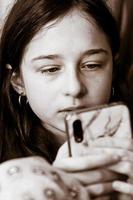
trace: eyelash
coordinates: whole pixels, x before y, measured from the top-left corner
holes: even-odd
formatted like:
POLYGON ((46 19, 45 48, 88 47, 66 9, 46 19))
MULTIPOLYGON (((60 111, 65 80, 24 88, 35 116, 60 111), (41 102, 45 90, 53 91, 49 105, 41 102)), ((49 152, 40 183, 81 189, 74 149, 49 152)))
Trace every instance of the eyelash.
POLYGON ((57 73, 57 71, 60 71, 62 69, 58 66, 49 66, 46 68, 41 69, 41 73, 44 74, 52 74, 50 75, 57 73))
MULTIPOLYGON (((49 75, 55 75, 61 70, 61 66, 55 65, 51 65, 47 66, 43 68, 40 70, 42 74, 49 75)), ((103 64, 95 63, 90 64, 92 63, 88 64, 86 63, 81 66, 81 71, 85 70, 88 71, 94 71, 92 70, 96 71, 94 70, 99 69, 103 66, 101 65, 103 64)))
POLYGON ((102 64, 95 63, 93 64, 94 63, 90 64, 92 63, 88 64, 87 63, 81 66, 81 70, 85 69, 86 67, 86 70, 90 70, 88 71, 98 69, 102 67, 102 64))

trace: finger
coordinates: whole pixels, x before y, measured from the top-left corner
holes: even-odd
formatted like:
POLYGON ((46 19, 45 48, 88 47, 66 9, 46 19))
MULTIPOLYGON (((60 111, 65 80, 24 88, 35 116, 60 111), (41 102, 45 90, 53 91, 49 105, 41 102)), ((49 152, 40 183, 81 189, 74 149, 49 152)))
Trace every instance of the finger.
POLYGON ((104 182, 106 183, 95 184, 87 187, 87 189, 89 192, 91 197, 97 197, 112 193, 114 192, 114 188, 112 187, 112 183, 104 182))
POLYGON ((113 154, 112 155, 114 154, 117 155, 121 157, 121 160, 126 161, 128 161, 133 162, 133 152, 126 149, 121 149, 117 147, 101 147, 103 148, 99 147, 95 147, 88 149, 88 154, 91 155, 97 155, 103 153, 113 154))
POLYGON ((97 168, 102 167, 106 165, 117 163, 121 159, 120 157, 115 155, 104 154, 102 155, 93 156, 89 155, 81 157, 71 157, 63 159, 57 160, 53 163, 54 166, 64 170, 67 171, 82 171, 97 168))
POLYGON ((130 177, 133 177, 133 164, 127 161, 122 161, 112 166, 108 167, 108 169, 112 170, 112 171, 126 175, 130 177))
MULTIPOLYGON (((113 200, 111 199, 116 200, 117 198, 117 196, 115 194, 116 192, 112 194, 101 195, 103 196, 101 197, 97 197, 91 198, 94 200, 113 200), (116 198, 115 199, 115 197, 116 197, 116 198), (114 195, 115 195, 115 196, 114 196, 114 195)), ((127 199, 126 198, 126 200, 127 200, 127 199)))
POLYGON ((98 183, 110 181, 111 182, 115 180, 119 180, 121 179, 121 175, 117 173, 115 173, 105 169, 101 169, 97 170, 85 171, 73 173, 68 173, 70 174, 75 178, 83 185, 95 184, 98 183))
POLYGON ((118 148, 127 149, 133 151, 133 140, 128 138, 116 137, 105 137, 97 139, 91 143, 92 146, 107 147, 114 147, 118 148))
POLYGON ((112 186, 115 191, 130 195, 132 195, 133 197, 133 185, 131 185, 131 184, 120 181, 114 181, 112 184, 112 186))

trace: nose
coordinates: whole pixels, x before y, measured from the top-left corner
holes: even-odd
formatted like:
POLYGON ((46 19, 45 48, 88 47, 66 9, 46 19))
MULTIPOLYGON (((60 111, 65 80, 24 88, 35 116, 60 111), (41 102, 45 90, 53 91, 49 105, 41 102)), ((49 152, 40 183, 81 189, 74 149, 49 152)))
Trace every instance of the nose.
POLYGON ((83 79, 83 77, 75 72, 70 73, 72 74, 67 75, 66 89, 65 94, 66 96, 70 96, 76 98, 80 98, 84 96, 87 92, 87 88, 83 79))

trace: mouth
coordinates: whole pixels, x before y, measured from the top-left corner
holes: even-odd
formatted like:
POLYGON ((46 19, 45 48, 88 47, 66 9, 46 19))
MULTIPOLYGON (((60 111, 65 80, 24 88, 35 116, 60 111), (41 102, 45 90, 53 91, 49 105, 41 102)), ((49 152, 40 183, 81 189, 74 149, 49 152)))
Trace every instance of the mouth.
POLYGON ((80 110, 87 108, 86 106, 70 106, 72 107, 68 107, 63 109, 58 112, 60 113, 66 113, 80 110))

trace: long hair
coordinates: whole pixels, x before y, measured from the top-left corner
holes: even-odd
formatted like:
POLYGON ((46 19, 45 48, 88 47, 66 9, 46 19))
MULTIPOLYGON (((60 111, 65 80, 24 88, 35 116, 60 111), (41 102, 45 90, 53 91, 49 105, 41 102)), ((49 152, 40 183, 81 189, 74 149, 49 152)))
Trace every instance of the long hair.
POLYGON ((11 77, 14 71, 19 73, 19 67, 21 63, 23 56, 24 51, 26 47, 39 30, 43 27, 49 22, 55 21, 54 23, 59 20, 74 8, 78 9, 86 15, 88 15, 92 17, 96 24, 105 34, 107 38, 111 48, 113 57, 117 54, 119 47, 119 36, 115 20, 114 19, 106 5, 106 3, 102 0, 27 0, 29 1, 22 0, 18 0, 13 7, 6 21, 1 39, 0 52, 0 160, 1 162, 8 159, 16 157, 27 156, 36 154, 49 158, 49 152, 53 145, 51 141, 52 133, 44 133, 45 130, 41 131, 34 128, 39 125, 39 120, 32 111, 29 105, 27 105, 25 99, 22 100, 22 105, 20 106, 18 102, 18 95, 12 87, 10 83, 11 77), (12 69, 8 69, 8 64, 12 65, 12 69), (40 132, 38 134, 37 130, 40 132))

